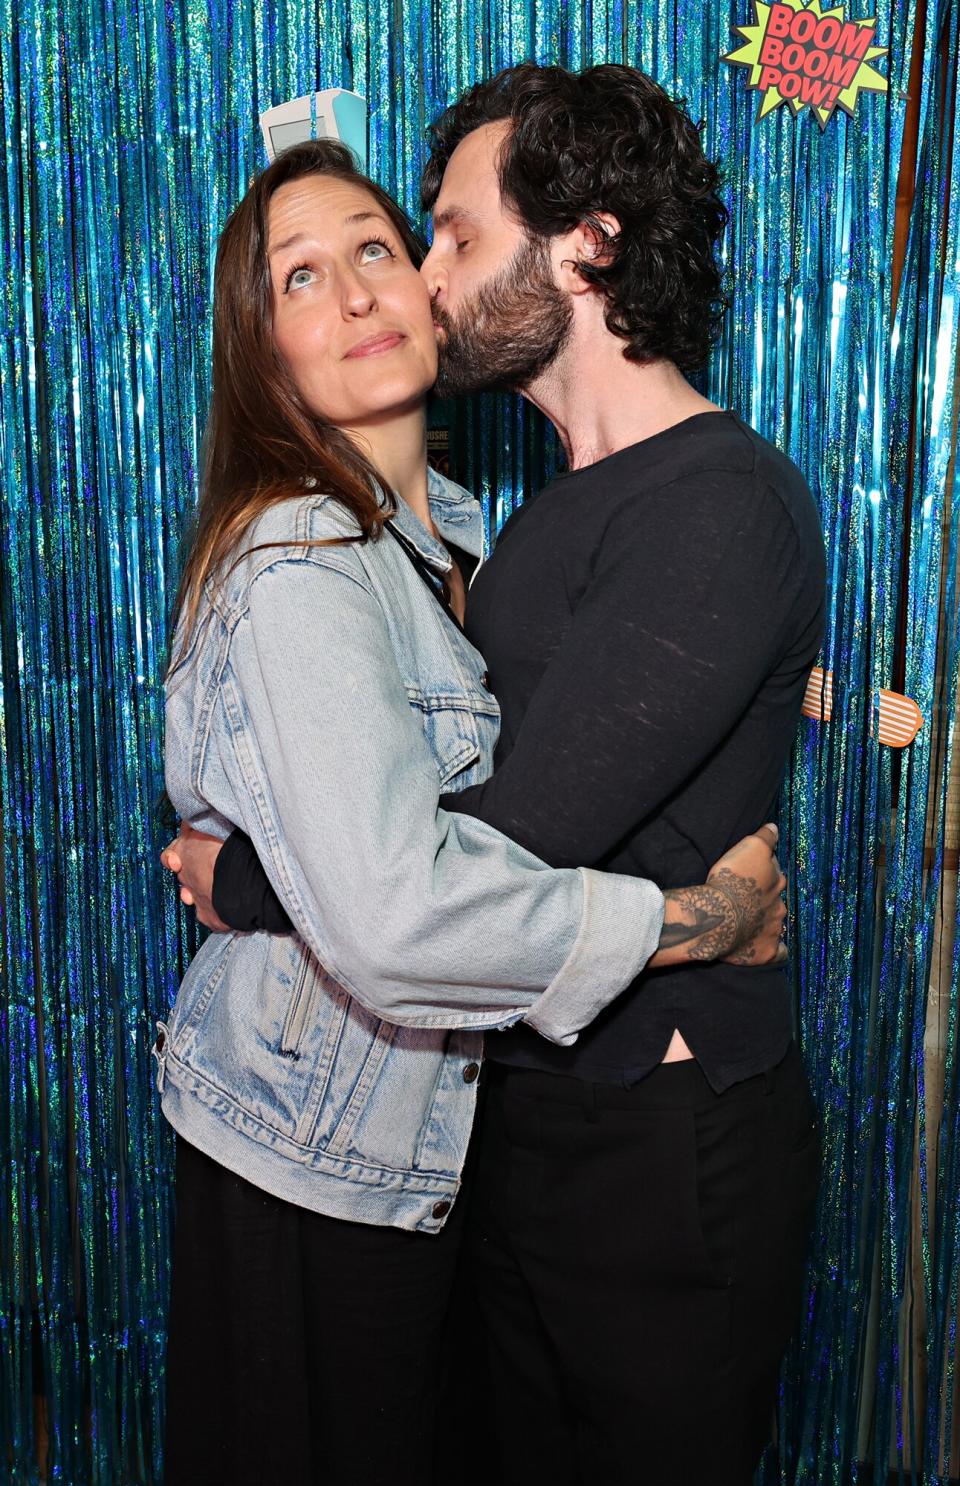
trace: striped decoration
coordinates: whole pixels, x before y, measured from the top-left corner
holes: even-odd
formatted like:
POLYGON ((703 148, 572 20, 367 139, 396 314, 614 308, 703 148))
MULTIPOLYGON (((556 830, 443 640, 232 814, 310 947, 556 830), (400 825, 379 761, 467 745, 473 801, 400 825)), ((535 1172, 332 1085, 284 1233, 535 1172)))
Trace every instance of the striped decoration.
MULTIPOLYGON (((904 748, 913 742, 924 723, 923 715, 913 699, 887 689, 879 689, 876 694, 877 731, 876 735, 880 743, 895 748, 904 748)), ((815 667, 808 680, 801 710, 805 717, 824 723, 831 721, 834 705, 834 679, 832 673, 825 673, 821 667, 815 667)))

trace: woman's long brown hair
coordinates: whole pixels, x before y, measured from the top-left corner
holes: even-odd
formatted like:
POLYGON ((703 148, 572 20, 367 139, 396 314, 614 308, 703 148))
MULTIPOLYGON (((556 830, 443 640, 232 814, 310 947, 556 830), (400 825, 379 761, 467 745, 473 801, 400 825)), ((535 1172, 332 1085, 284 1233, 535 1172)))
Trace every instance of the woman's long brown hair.
POLYGON ((245 531, 268 506, 312 486, 337 498, 356 519, 357 533, 339 540, 362 542, 379 535, 394 507, 393 494, 350 437, 307 407, 276 349, 273 331, 273 294, 267 254, 269 203, 280 186, 306 176, 321 175, 360 186, 373 197, 396 229, 412 262, 419 267, 425 248, 401 209, 384 190, 357 170, 349 149, 334 140, 313 140, 289 148, 261 173, 230 217, 218 244, 214 283, 212 392, 204 443, 199 501, 175 604, 174 622, 180 621, 181 656, 189 641, 205 584, 236 553, 245 531))

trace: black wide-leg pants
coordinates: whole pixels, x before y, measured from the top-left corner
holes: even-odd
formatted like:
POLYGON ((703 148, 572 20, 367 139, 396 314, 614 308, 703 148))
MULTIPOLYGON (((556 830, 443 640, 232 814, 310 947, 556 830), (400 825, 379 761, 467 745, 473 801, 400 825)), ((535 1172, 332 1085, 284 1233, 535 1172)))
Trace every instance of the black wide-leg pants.
POLYGON ((819 1141, 809 1090, 798 1051, 793 1046, 779 1066, 715 1095, 695 1062, 665 1064, 631 1090, 488 1064, 467 1240, 489 1344, 503 1483, 521 1486, 748 1486, 771 1429, 779 1361, 798 1317, 804 1254, 818 1179, 819 1141))
POLYGON ((178 1138, 174 1254, 166 1381, 165 1486, 424 1486, 433 1478, 437 1401, 449 1359, 448 1313, 463 1224, 462 1199, 439 1235, 341 1221, 302 1209, 262 1191, 178 1138))

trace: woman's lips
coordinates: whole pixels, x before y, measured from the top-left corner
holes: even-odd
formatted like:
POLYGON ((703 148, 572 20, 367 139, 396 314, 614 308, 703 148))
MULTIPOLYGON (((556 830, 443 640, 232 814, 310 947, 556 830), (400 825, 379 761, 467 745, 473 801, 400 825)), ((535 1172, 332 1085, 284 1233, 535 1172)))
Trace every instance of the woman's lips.
POLYGON ((383 353, 393 349, 406 338, 401 332, 387 332, 366 339, 355 346, 347 353, 345 359, 364 357, 383 353))

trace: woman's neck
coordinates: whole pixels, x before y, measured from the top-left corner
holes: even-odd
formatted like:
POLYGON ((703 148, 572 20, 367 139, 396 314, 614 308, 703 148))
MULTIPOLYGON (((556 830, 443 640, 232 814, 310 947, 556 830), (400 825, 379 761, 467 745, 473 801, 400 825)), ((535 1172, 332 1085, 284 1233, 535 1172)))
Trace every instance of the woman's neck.
POLYGON ((435 534, 428 501, 426 423, 423 405, 418 403, 413 409, 380 421, 371 421, 344 430, 365 453, 386 484, 403 499, 426 528, 435 534))

